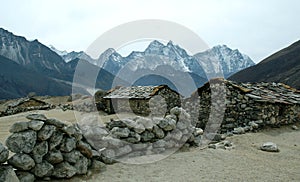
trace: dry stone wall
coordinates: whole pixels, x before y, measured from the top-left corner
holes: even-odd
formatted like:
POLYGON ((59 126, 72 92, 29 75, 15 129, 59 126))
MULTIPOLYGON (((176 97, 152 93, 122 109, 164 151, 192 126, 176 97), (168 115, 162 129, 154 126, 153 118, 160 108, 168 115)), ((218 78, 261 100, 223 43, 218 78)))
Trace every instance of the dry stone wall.
POLYGON ((214 118, 224 117, 220 123, 214 123, 219 125, 220 132, 224 133, 229 132, 238 133, 242 133, 260 128, 266 126, 276 126, 298 122, 300 121, 300 96, 299 92, 293 90, 287 86, 279 83, 270 83, 246 84, 241 86, 228 81, 215 81, 199 89, 197 94, 195 94, 185 102, 184 106, 192 116, 193 121, 197 127, 206 128, 208 121, 213 122, 214 118), (216 110, 215 114, 212 114, 212 110, 216 110), (218 115, 218 113, 222 113, 224 115, 218 115), (223 89, 217 89, 219 88, 225 88, 223 89))
POLYGON ((8 172, 15 173, 20 181, 24 181, 47 180, 55 178, 70 178, 76 175, 80 175, 87 174, 90 169, 103 169, 104 165, 100 160, 100 154, 92 148, 84 138, 81 131, 76 124, 72 125, 68 125, 56 119, 49 119, 40 114, 31 114, 26 117, 31 121, 22 122, 18 122, 12 125, 10 129, 11 135, 7 138, 6 143, 7 149, 2 145, 0 145, 0 157, 1 167, 5 169, 1 177, 6 178, 8 172), (15 153, 8 159, 8 151, 15 153), (16 170, 8 171, 12 168, 16 170), (7 162, 7 164, 2 164, 7 162))
POLYGON ((181 108, 175 107, 170 110, 170 114, 163 117, 144 117, 138 116, 134 118, 129 118, 118 120, 112 120, 104 126, 90 125, 81 125, 80 127, 83 132, 84 136, 91 145, 98 150, 101 151, 102 159, 105 163, 112 163, 120 159, 127 159, 140 156, 156 154, 160 154, 170 150, 177 150, 183 147, 188 147, 192 145, 200 145, 201 139, 203 133, 202 129, 193 127, 191 123, 191 119, 189 114, 181 108))

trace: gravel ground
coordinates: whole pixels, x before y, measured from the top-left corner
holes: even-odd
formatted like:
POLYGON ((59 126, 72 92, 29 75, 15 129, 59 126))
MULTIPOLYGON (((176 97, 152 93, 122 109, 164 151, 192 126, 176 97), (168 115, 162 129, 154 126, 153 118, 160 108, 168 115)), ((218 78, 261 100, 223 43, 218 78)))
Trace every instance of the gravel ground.
MULTIPOLYGON (((102 172, 92 174, 88 176, 82 176, 73 178, 66 181, 108 181, 112 182, 117 181, 170 181, 174 182, 185 181, 274 181, 300 181, 300 131, 292 130, 290 125, 280 128, 266 129, 256 133, 249 133, 242 135, 230 137, 226 139, 232 141, 236 147, 232 150, 212 149, 203 149, 205 150, 193 149, 188 152, 178 152, 169 156, 164 159, 154 163, 134 165, 130 164, 118 163, 112 165, 108 165, 106 170, 102 172), (269 141, 276 143, 280 149, 280 153, 271 153, 262 151, 258 149, 261 144, 269 141)), ((26 121, 25 116, 29 113, 33 113, 33 111, 26 113, 22 113, 15 115, 0 118, 0 140, 3 144, 9 134, 8 129, 15 121, 26 121)), ((73 111, 50 110, 52 111, 38 111, 38 113, 43 113, 47 116, 70 122, 76 121, 73 111)), ((103 121, 109 120, 112 116, 105 116, 103 121)))

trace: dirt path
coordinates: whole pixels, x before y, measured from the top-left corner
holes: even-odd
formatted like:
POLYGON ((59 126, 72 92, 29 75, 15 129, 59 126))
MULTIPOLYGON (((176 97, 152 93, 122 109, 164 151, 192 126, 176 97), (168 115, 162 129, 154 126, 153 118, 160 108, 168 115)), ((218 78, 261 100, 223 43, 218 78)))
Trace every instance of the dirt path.
MULTIPOLYGON (((172 155, 163 160, 149 164, 133 165, 119 163, 107 166, 106 171, 86 177, 76 177, 67 181, 108 181, 112 182, 117 181, 176 181, 231 181, 300 181, 300 131, 295 131, 288 126, 286 127, 265 130, 258 133, 248 133, 243 135, 230 137, 226 139, 231 141, 236 145, 235 149, 229 151, 220 149, 217 150, 213 149, 195 150, 188 152, 180 152, 172 155), (272 141, 278 145, 280 149, 280 153, 269 153, 258 150, 258 148, 263 142, 272 141)), ((17 115, 0 118, 0 141, 4 142, 9 133, 7 132, 9 127, 16 121, 24 120, 24 117, 29 113, 22 113, 17 115)), ((75 119, 73 112, 69 111, 65 112, 58 110, 50 111, 38 111, 44 113, 49 117, 54 117, 74 123, 75 119)))

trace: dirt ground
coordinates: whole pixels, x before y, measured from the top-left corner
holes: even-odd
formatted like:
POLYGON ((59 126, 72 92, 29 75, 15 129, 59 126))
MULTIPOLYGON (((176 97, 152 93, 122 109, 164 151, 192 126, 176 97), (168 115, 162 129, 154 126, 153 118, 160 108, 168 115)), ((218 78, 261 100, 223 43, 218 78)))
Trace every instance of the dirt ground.
MULTIPOLYGON (((106 170, 99 173, 95 173, 85 176, 75 177, 66 181, 92 181, 90 182, 99 181, 119 182, 134 181, 171 181, 175 182, 186 181, 186 182, 193 181, 300 181, 300 131, 292 130, 290 126, 286 126, 280 128, 266 129, 257 133, 249 133, 242 135, 230 137, 226 139, 232 141, 236 147, 232 150, 214 149, 203 149, 205 150, 193 149, 188 152, 178 152, 164 159, 154 163, 134 165, 130 164, 118 163, 107 166, 106 170), (276 143, 280 149, 280 153, 272 153, 264 152, 258 149, 261 144, 269 141, 276 143)), ((21 113, 19 114, 0 118, 0 140, 3 144, 9 134, 8 129, 14 122, 27 120, 24 118, 28 113, 21 113)), ((43 113, 49 117, 53 117, 70 122, 76 122, 73 111, 50 110, 52 111, 38 111, 38 113, 43 113)), ((104 120, 108 120, 113 116, 104 116, 104 120)), ((36 113, 36 111, 31 111, 30 113, 36 113)))

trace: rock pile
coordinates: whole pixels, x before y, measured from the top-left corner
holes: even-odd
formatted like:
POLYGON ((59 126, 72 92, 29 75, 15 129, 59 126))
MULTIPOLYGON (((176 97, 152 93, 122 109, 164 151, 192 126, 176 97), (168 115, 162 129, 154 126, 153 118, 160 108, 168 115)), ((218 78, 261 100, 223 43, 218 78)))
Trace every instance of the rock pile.
POLYGON ((31 121, 27 122, 20 122, 13 124, 10 130, 11 134, 6 141, 7 150, 0 144, 0 162, 6 162, 16 170, 15 172, 17 175, 20 181, 34 181, 38 179, 65 178, 70 178, 78 173, 80 175, 87 174, 88 170, 94 168, 101 168, 104 164, 99 161, 100 154, 91 147, 86 141, 77 125, 68 125, 56 119, 49 119, 40 114, 31 114, 26 117, 31 121), (8 149, 15 154, 7 160, 8 155, 8 149))
POLYGON ((189 114, 181 108, 175 107, 170 110, 170 114, 162 118, 158 117, 148 118, 139 116, 131 119, 112 120, 104 127, 89 125, 80 125, 80 127, 83 132, 84 136, 91 145, 98 150, 102 151, 102 158, 105 163, 112 163, 120 158, 129 158, 138 156, 162 153, 167 150, 176 150, 183 146, 186 147, 192 145, 200 145, 201 136, 203 133, 202 129, 193 127, 191 123, 191 119, 189 114))

